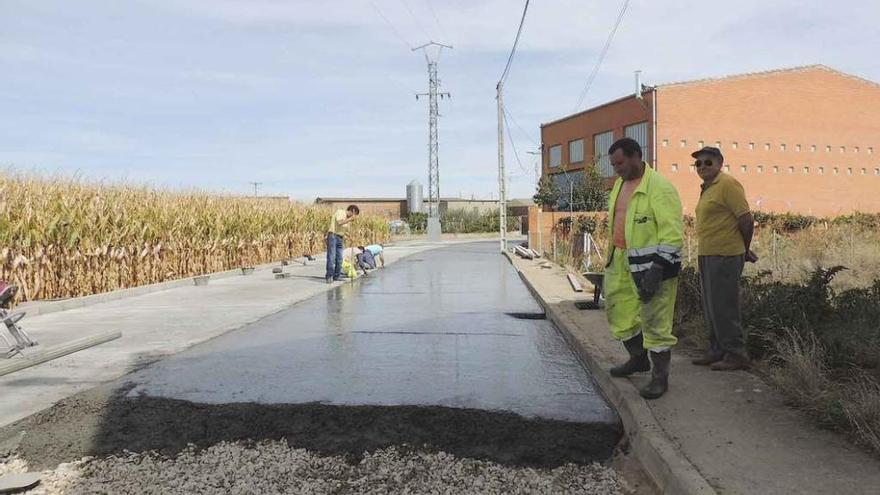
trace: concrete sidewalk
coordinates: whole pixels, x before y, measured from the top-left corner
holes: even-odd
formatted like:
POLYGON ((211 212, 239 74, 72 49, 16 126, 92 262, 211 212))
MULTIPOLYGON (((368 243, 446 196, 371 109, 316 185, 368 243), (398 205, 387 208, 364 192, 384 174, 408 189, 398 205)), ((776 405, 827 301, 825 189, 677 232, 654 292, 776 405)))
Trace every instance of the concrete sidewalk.
POLYGON ((880 494, 880 460, 852 445, 841 436, 818 428, 807 418, 783 404, 778 394, 756 376, 745 372, 722 373, 691 365, 685 352, 674 352, 669 393, 658 401, 643 401, 636 390, 650 379, 648 374, 640 374, 631 379, 614 379, 606 372, 609 367, 626 359, 624 348, 611 339, 603 311, 578 310, 574 305, 575 300, 593 299, 591 295, 572 291, 563 269, 555 265, 550 269, 541 268, 538 262, 512 258, 513 263, 556 324, 585 362, 600 386, 621 414, 632 448, 646 470, 665 493, 782 494, 880 494))
MULTIPOLYGON (((205 287, 185 286, 93 304, 80 308, 25 317, 21 324, 44 348, 103 331, 120 330, 123 334, 120 339, 0 378, 3 399, 0 403, 0 426, 4 426, 51 406, 59 400, 116 378, 156 360, 263 318, 345 282, 327 284, 324 279, 325 256, 317 255, 316 260, 305 265, 292 264, 283 268, 293 276, 277 281, 269 268, 257 269, 252 275, 228 277, 213 280, 205 287)), ((436 244, 413 241, 397 243, 385 249, 386 264, 429 249, 469 241, 444 241, 436 244)))

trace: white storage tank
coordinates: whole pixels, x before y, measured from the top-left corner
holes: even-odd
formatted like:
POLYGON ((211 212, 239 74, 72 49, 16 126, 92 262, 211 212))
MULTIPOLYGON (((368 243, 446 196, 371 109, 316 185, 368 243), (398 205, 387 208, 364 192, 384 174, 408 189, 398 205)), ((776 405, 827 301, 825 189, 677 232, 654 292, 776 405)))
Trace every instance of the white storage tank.
POLYGON ((407 209, 409 213, 421 213, 423 210, 423 192, 422 185, 416 180, 412 180, 406 187, 407 209))

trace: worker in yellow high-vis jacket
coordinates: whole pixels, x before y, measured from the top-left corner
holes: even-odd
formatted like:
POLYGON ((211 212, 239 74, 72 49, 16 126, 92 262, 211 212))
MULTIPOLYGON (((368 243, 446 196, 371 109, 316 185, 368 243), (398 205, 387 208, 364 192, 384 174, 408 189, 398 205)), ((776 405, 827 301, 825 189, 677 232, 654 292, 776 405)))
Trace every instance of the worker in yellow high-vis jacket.
POLYGON ((608 151, 617 177, 609 199, 609 225, 611 230, 608 249, 609 257, 604 278, 607 317, 613 338, 622 341, 630 356, 627 362, 610 370, 612 376, 621 377, 644 371, 652 370, 652 380, 639 391, 644 398, 653 399, 660 397, 667 391, 672 347, 678 342, 672 331, 678 274, 680 270, 683 229, 682 207, 677 190, 668 180, 652 169, 643 161, 641 147, 634 139, 624 138, 615 142, 608 151))

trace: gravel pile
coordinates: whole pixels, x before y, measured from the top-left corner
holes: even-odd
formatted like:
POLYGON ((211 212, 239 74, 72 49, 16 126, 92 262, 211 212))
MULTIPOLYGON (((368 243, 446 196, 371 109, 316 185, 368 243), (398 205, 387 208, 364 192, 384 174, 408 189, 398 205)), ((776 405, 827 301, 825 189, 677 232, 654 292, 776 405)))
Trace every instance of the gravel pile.
MULTIPOLYGON (((596 464, 586 466, 569 464, 551 470, 505 466, 490 462, 455 457, 445 453, 429 453, 392 447, 368 453, 354 465, 341 456, 320 456, 303 449, 290 449, 285 441, 263 441, 256 444, 220 443, 204 450, 186 449, 171 459, 154 453, 130 454, 101 458, 85 458, 79 461, 59 465, 54 471, 46 471, 40 485, 29 494, 243 494, 270 494, 291 493, 314 494, 383 494, 387 493, 438 494, 624 494, 628 492, 622 478, 612 469, 596 464)), ((13 458, 0 463, 0 472, 23 472, 28 468, 22 460, 13 458)))

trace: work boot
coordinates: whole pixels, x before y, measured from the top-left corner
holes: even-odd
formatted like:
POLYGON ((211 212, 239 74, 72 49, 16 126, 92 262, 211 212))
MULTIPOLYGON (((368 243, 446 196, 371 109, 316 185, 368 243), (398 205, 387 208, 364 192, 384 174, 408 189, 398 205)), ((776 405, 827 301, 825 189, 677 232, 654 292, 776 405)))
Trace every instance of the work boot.
POLYGON ((641 333, 623 342, 626 349, 630 356, 629 360, 623 364, 610 369, 610 374, 615 377, 625 377, 637 372, 649 371, 651 367, 647 352, 643 347, 643 337, 641 333))
POLYGON ((697 358, 692 360, 691 363, 698 366, 709 366, 713 364, 722 360, 724 356, 715 355, 707 352, 703 357, 697 358))
POLYGON ((726 371, 745 370, 750 368, 750 361, 748 358, 734 354, 727 353, 722 360, 717 361, 710 366, 711 369, 715 371, 726 371))
POLYGON ((656 399, 665 394, 668 389, 668 380, 671 358, 671 350, 659 352, 650 352, 651 360, 653 364, 651 382, 640 390, 640 395, 646 399, 656 399))

